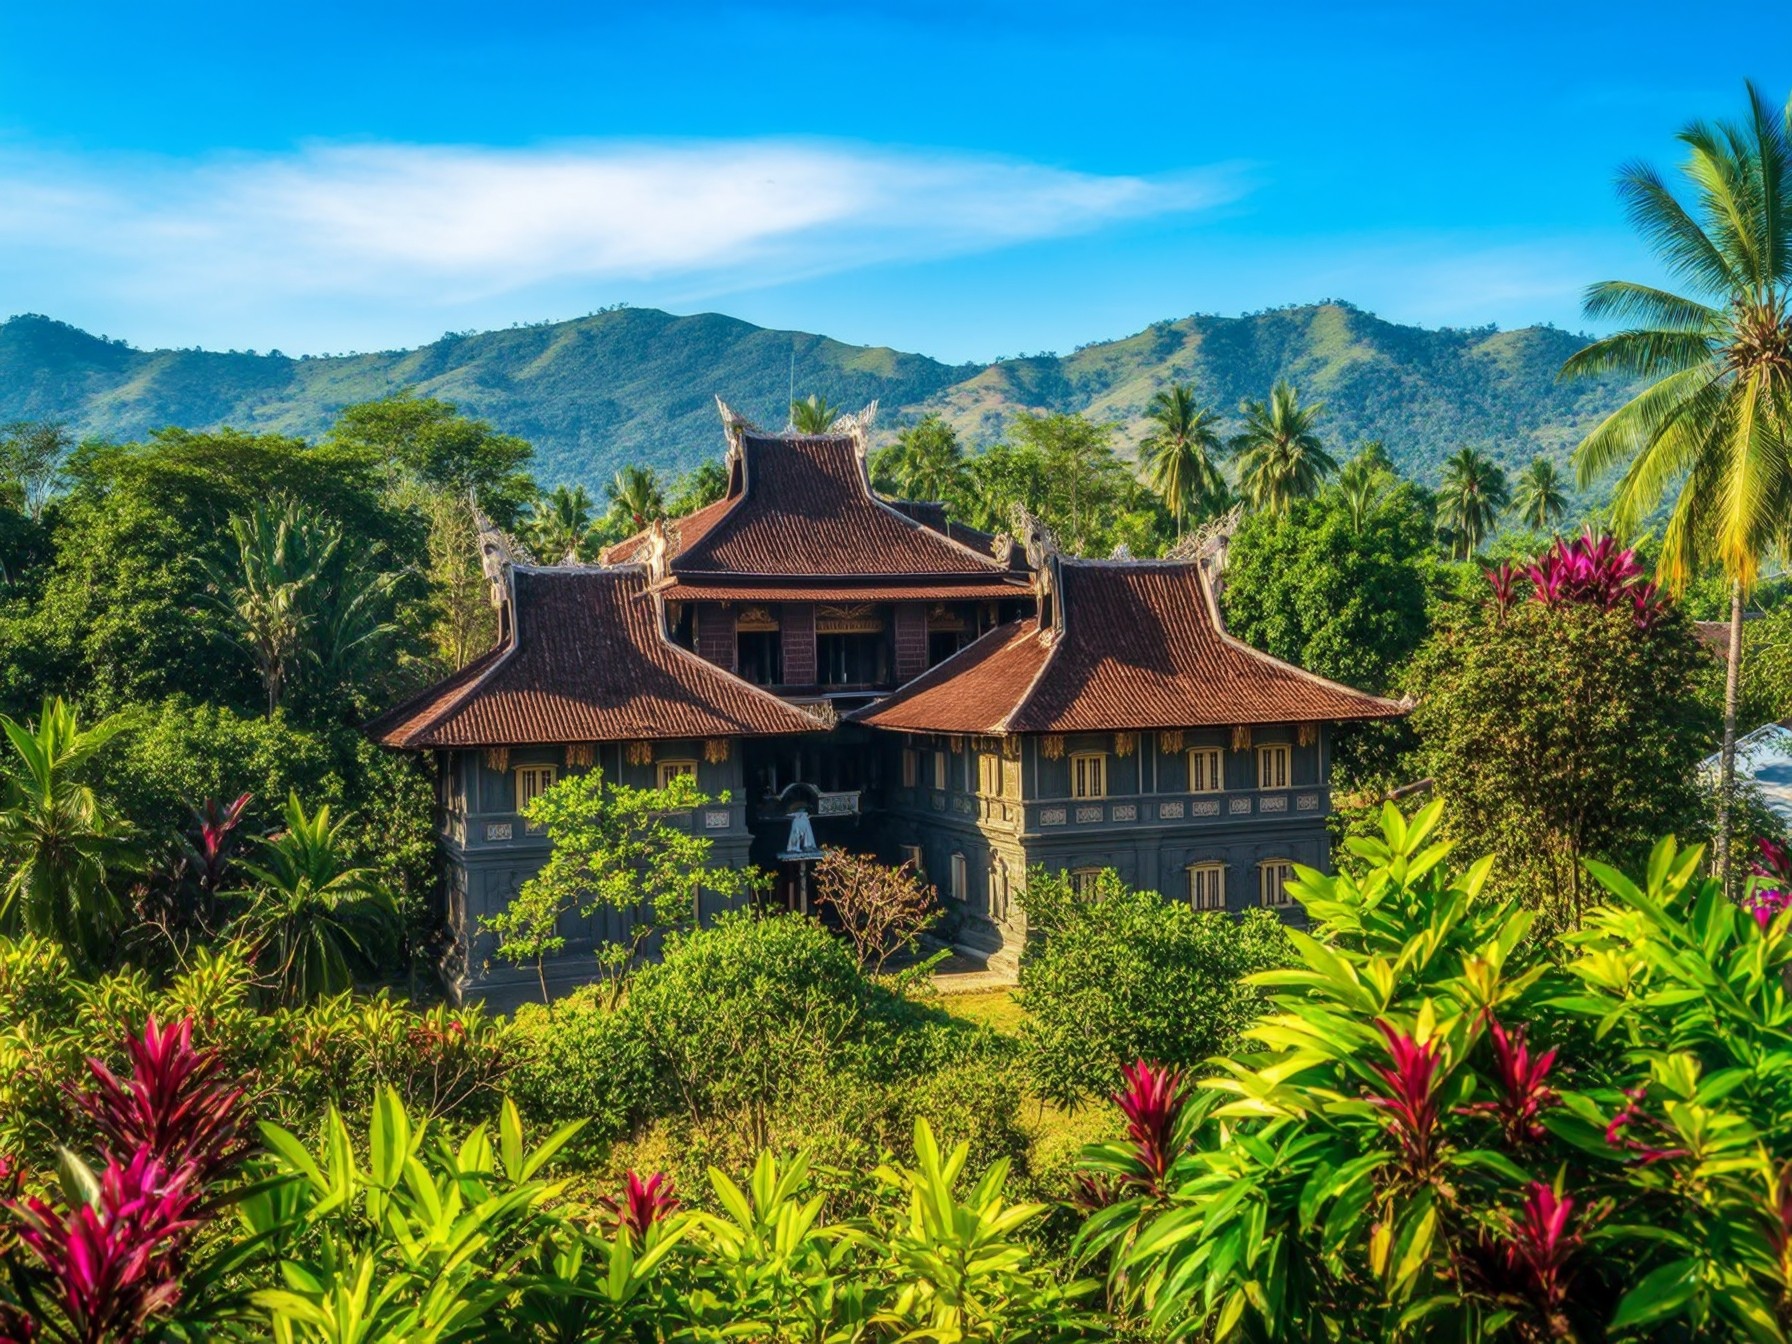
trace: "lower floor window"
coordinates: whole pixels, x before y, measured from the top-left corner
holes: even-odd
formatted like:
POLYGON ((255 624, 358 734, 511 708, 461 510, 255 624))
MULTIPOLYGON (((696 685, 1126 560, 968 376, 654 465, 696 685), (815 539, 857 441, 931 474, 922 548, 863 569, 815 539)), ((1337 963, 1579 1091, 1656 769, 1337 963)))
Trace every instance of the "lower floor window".
POLYGON ((967 865, 965 856, 961 853, 953 853, 950 862, 950 893, 952 900, 963 901, 967 899, 967 865))
POLYGON ((926 877, 926 871, 923 848, 919 845, 902 845, 901 851, 904 862, 912 865, 913 869, 917 876, 926 877))
POLYGON ((1293 880, 1293 865, 1287 860, 1270 860, 1259 865, 1261 905, 1274 908, 1288 907, 1294 903, 1286 885, 1293 880))
POLYGON ((1223 910, 1225 906, 1225 868, 1223 864, 1212 862, 1193 864, 1188 868, 1190 902, 1195 910, 1223 910))
POLYGON ((1071 890, 1080 898, 1093 898, 1097 893, 1102 870, 1098 868, 1080 868, 1071 871, 1070 876, 1071 890))

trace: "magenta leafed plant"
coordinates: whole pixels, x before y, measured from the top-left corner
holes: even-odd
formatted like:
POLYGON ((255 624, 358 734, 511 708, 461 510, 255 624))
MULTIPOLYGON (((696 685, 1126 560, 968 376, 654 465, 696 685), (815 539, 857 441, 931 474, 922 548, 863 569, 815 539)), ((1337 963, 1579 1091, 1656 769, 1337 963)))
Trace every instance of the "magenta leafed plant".
POLYGON ((1159 1192, 1164 1177, 1176 1156, 1174 1130, 1185 1100, 1184 1079, 1181 1070, 1168 1066, 1140 1061, 1122 1068, 1123 1086, 1112 1097, 1127 1122, 1127 1136, 1144 1175, 1136 1182, 1153 1193, 1159 1192))
POLYGON ((62 1214, 36 1197, 7 1206, 18 1222, 18 1241, 49 1275, 52 1299, 61 1318, 59 1335, 86 1344, 127 1344, 142 1337, 152 1319, 168 1310, 179 1300, 179 1250, 197 1222, 190 1216, 200 1193, 186 1184, 186 1172, 168 1169, 145 1147, 124 1164, 113 1158, 101 1178, 97 1201, 62 1214))
POLYGON ((152 1015, 140 1037, 127 1038, 124 1046, 131 1062, 130 1081, 122 1081, 97 1059, 88 1061, 95 1082, 89 1091, 75 1093, 77 1102, 96 1121, 106 1153, 113 1156, 147 1150, 172 1171, 185 1171, 196 1186, 211 1183, 242 1157, 244 1150, 239 1112, 242 1090, 223 1081, 223 1064, 216 1052, 193 1049, 191 1020, 161 1028, 152 1015))
POLYGON ((625 1231, 637 1242, 644 1242, 651 1228, 671 1215, 679 1206, 671 1178, 661 1171, 646 1178, 631 1170, 628 1174, 622 1198, 599 1197, 599 1201, 612 1215, 617 1230, 625 1231))
POLYGON ((1509 1033, 1497 1019, 1489 1018, 1489 1031, 1501 1093, 1498 1099, 1458 1108, 1462 1114, 1485 1114, 1497 1118, 1507 1142, 1516 1146, 1541 1141, 1546 1133, 1540 1119, 1544 1110, 1556 1104, 1559 1097, 1546 1081, 1558 1053, 1552 1048, 1533 1057, 1526 1039, 1526 1026, 1520 1025, 1509 1033))
POLYGON ((1426 1180, 1433 1171, 1439 1111, 1437 1091, 1442 1061, 1440 1043, 1435 1039, 1422 1043, 1379 1018, 1375 1023, 1387 1044, 1392 1062, 1390 1066, 1372 1066, 1388 1088, 1384 1095, 1372 1095, 1368 1100, 1388 1112, 1388 1127, 1400 1145, 1402 1159, 1408 1175, 1415 1180, 1426 1180))
POLYGON ((200 881, 207 892, 216 892, 221 884, 227 860, 226 850, 230 836, 240 823, 243 814, 253 797, 252 793, 244 792, 227 805, 209 797, 195 813, 198 829, 197 851, 201 867, 200 881))
POLYGON ((1687 1150, 1679 1147, 1663 1147, 1640 1135, 1668 1132, 1665 1122, 1649 1114, 1643 1107, 1649 1087, 1645 1084, 1624 1089, 1625 1103, 1608 1123, 1604 1139, 1609 1145, 1626 1149, 1644 1164, 1689 1156, 1687 1150))
POLYGON ((1575 1201, 1545 1183, 1531 1182, 1521 1214, 1505 1244, 1509 1271, 1525 1282, 1543 1311, 1553 1317, 1564 1306, 1568 1292, 1565 1271, 1568 1260, 1582 1243, 1579 1234, 1569 1230, 1575 1201))
MULTIPOLYGON (((1607 610, 1630 610, 1639 628, 1648 628, 1660 617, 1666 601, 1655 584, 1647 578, 1633 548, 1620 548, 1611 536, 1587 533, 1571 541, 1559 538, 1522 572, 1530 580, 1532 599, 1554 608, 1571 604, 1595 606, 1607 610)), ((1507 564, 1486 572, 1498 608, 1503 614, 1516 599, 1518 574, 1507 564)))
POLYGON ((1766 929, 1777 915, 1792 905, 1792 856, 1785 847, 1769 839, 1763 837, 1756 840, 1757 855, 1751 866, 1752 880, 1743 898, 1743 904, 1761 928, 1766 929))

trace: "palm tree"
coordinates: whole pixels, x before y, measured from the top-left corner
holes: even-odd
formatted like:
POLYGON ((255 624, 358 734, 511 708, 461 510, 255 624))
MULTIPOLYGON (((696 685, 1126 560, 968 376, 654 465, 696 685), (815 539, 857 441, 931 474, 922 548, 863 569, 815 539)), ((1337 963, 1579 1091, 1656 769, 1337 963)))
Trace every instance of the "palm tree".
POLYGON ((1554 464, 1545 458, 1536 457, 1520 475, 1514 497, 1514 503, 1524 525, 1539 531, 1548 530, 1566 514, 1568 502, 1561 478, 1554 464))
POLYGON ((1337 484, 1350 519, 1353 532, 1361 533, 1384 496, 1397 479, 1397 474, 1380 439, 1363 442, 1356 454, 1339 471, 1337 484))
POLYGON ((1155 426, 1141 444, 1141 459, 1149 486, 1160 496, 1176 521, 1178 538, 1182 535, 1189 512, 1200 510, 1224 492, 1224 481, 1214 461, 1223 446, 1214 426, 1216 417, 1212 410, 1197 403, 1192 385, 1178 384, 1155 393, 1145 415, 1155 426))
POLYGON ((632 464, 620 468, 605 488, 612 509, 626 515, 635 531, 639 531, 652 521, 665 515, 665 501, 663 488, 657 474, 652 468, 632 464))
POLYGON ((811 394, 802 401, 792 401, 790 405, 790 425, 797 433, 807 435, 820 435, 827 434, 841 414, 840 409, 831 405, 823 398, 816 394, 811 394))
POLYGON ((294 672, 303 655, 314 618, 308 592, 332 563, 342 542, 341 530, 289 498, 256 505, 248 515, 234 515, 228 520, 238 556, 234 572, 206 565, 208 599, 225 615, 232 634, 252 658, 263 685, 269 716, 279 708, 294 672))
POLYGON ((1247 427, 1232 443, 1239 487, 1249 506, 1260 511, 1284 514, 1295 499, 1311 497, 1338 464, 1324 449, 1313 428, 1323 410, 1323 403, 1301 406, 1295 389, 1284 379, 1275 384, 1268 402, 1246 401, 1242 407, 1247 427))
POLYGON ((28 726, 0 715, 14 758, 5 764, 5 807, 0 812, 0 860, 8 874, 0 896, 0 926, 18 926, 35 935, 58 939, 86 965, 98 965, 122 924, 125 910, 114 888, 115 878, 140 866, 129 827, 110 812, 90 787, 75 777, 126 726, 124 718, 115 715, 82 730, 73 709, 59 698, 44 700, 38 723, 28 726))
POLYGON ((1509 502, 1510 494, 1504 471, 1485 454, 1473 448, 1464 447, 1445 462, 1441 493, 1441 521, 1461 547, 1463 560, 1471 559, 1491 530, 1500 512, 1509 502))
POLYGON ((881 455, 880 468, 894 491, 904 498, 916 500, 952 501, 958 498, 965 482, 965 457, 955 429, 938 414, 929 414, 916 424, 901 431, 895 443, 881 455))
POLYGON ((351 988, 356 971, 372 969, 379 949, 397 928, 393 897, 372 868, 351 865, 343 836, 348 817, 331 824, 329 805, 321 805, 308 816, 296 793, 290 795, 284 810, 286 829, 270 837, 258 837, 266 862, 240 865, 257 883, 250 908, 243 918, 243 927, 270 955, 282 1002, 293 1004, 351 988))
POLYGON ((1597 426, 1574 451, 1577 479, 1583 487, 1621 466, 1611 506, 1615 523, 1629 530, 1672 495, 1659 564, 1660 577, 1679 591, 1702 565, 1717 563, 1729 580, 1731 614, 1715 857, 1719 876, 1727 885, 1743 606, 1765 554, 1783 546, 1792 488, 1787 436, 1792 430, 1792 111, 1777 111, 1749 84, 1750 116, 1741 124, 1692 123, 1678 137, 1690 154, 1683 168, 1690 204, 1683 204, 1660 174, 1645 164, 1624 168, 1617 185, 1632 220, 1685 293, 1621 280, 1591 286, 1584 304, 1588 317, 1625 323, 1625 329, 1594 342, 1566 361, 1563 377, 1618 374, 1649 379, 1649 385, 1597 426))
POLYGON ((548 494, 537 499, 524 526, 524 534, 531 548, 537 556, 550 563, 576 554, 592 524, 593 500, 583 485, 573 486, 560 485, 548 494))

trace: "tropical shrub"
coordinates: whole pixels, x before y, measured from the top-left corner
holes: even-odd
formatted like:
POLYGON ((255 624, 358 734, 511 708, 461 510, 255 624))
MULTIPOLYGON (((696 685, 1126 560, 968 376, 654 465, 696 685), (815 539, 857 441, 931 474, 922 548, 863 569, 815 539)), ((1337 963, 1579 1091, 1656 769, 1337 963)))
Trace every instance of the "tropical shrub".
POLYGON ((831 847, 814 866, 813 879, 817 905, 831 912, 852 945, 861 965, 878 974, 892 953, 912 948, 919 935, 938 918, 939 907, 934 887, 924 879, 913 860, 894 867, 881 863, 872 855, 857 855, 831 847))
POLYGON ((1029 917, 1041 933, 1022 953, 1019 999, 1028 1016, 1021 1029, 1026 1066, 1038 1094, 1069 1108, 1107 1093, 1118 1083, 1123 1066, 1142 1057, 1191 1067, 1231 1046, 1262 1005, 1258 993, 1243 982, 1249 973, 1282 963, 1289 955, 1281 922, 1272 912, 1257 910, 1236 918, 1222 912, 1198 912, 1153 892, 1129 889, 1111 870, 1101 874, 1092 893, 1072 897, 1065 876, 1037 870, 1028 875, 1029 917))
POLYGON ((1495 886, 1522 895, 1557 925, 1574 922, 1586 898, 1583 858, 1640 866, 1655 835, 1703 833, 1707 814, 1696 780, 1698 760, 1715 745, 1715 718, 1695 693, 1708 661, 1682 612, 1655 593, 1632 554, 1598 538, 1555 546, 1526 570, 1504 564, 1490 573, 1485 599, 1440 627, 1414 660, 1406 683, 1418 702, 1410 718, 1420 742, 1418 772, 1430 776, 1449 805, 1448 834, 1472 852, 1496 855, 1495 886))
POLYGON ((1092 1150, 1087 1163, 1085 1251, 1107 1256, 1115 1299, 1165 1337, 1214 1339, 1787 1339, 1792 1333, 1792 1144, 1783 1120, 1792 1104, 1792 914, 1730 903, 1700 871, 1702 852, 1657 844, 1639 886, 1606 865, 1588 864, 1606 897, 1555 950, 1534 935, 1535 912, 1491 893, 1492 857, 1451 873, 1434 803, 1408 822, 1389 807, 1380 839, 1350 842, 1363 871, 1328 877, 1302 868, 1295 889, 1316 930, 1290 933, 1303 964, 1255 976, 1273 1005, 1245 1034, 1258 1051, 1219 1059, 1219 1075, 1194 1084, 1168 1070, 1137 1069, 1122 1097, 1129 1139, 1092 1150))

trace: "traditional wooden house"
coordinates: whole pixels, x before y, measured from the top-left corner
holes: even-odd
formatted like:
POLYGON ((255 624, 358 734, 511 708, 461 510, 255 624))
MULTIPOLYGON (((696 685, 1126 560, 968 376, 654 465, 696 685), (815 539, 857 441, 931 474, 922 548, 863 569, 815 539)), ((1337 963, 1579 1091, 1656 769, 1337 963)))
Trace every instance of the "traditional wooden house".
MULTIPOLYGON (((1281 664, 1225 635, 1198 562, 1070 561, 1035 534, 1025 546, 948 522, 938 505, 883 499, 871 488, 865 460, 869 416, 843 418, 829 435, 762 434, 723 407, 728 484, 722 500, 611 546, 597 566, 519 564, 495 532, 481 538, 502 629, 498 648, 369 727, 385 745, 432 753, 437 766, 448 917, 461 932, 476 992, 511 998, 522 979, 484 965, 490 942, 478 932, 544 859, 546 843, 519 815, 527 801, 565 772, 601 766, 609 778, 647 785, 689 772, 714 802, 686 820, 714 841, 716 862, 759 865, 776 875, 775 900, 803 901, 803 862, 788 859, 795 815, 816 841, 918 860, 940 890, 956 937, 992 953, 1014 948, 1025 935, 1023 875, 1035 863, 1084 875, 1112 866, 1130 880, 1208 909, 1280 904, 1291 861, 1325 866, 1329 725, 1397 714, 1401 708, 1281 664)), ((617 916, 570 927, 568 954, 552 973, 564 984, 594 975, 591 942, 623 935, 617 916)))

